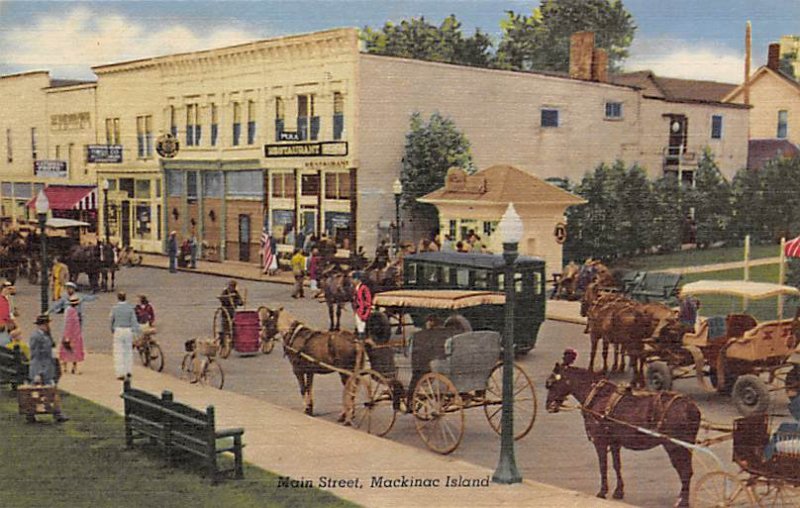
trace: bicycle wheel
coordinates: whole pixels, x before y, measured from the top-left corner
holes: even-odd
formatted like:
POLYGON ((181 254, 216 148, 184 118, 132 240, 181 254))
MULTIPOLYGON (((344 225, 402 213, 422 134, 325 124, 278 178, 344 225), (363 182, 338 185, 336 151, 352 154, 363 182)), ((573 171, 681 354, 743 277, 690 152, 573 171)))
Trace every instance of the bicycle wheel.
POLYGON ((194 361, 195 357, 194 353, 186 353, 183 358, 181 365, 180 379, 189 381, 189 382, 193 383, 197 381, 197 376, 194 367, 194 361))
POLYGON ((157 372, 162 372, 164 365, 164 355, 159 345, 152 341, 149 345, 140 350, 140 357, 142 357, 144 365, 157 372))
POLYGON ((202 383, 206 385, 211 386, 218 389, 222 389, 224 384, 224 374, 219 363, 211 358, 204 361, 202 373, 200 378, 202 383))
POLYGON ((231 354, 232 344, 233 323, 231 317, 223 307, 218 307, 214 314, 212 331, 214 340, 219 344, 219 354, 221 358, 225 359, 231 354))

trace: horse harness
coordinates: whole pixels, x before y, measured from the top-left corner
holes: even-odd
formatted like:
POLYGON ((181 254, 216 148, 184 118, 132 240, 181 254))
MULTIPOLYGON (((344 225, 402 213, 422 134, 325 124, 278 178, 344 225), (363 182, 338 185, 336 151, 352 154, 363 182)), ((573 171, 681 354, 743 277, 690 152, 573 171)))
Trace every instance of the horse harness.
MULTIPOLYGON (((312 332, 312 336, 315 331, 298 321, 293 321, 290 326, 288 332, 288 339, 284 339, 283 343, 284 347, 284 355, 287 356, 287 351, 294 354, 307 361, 318 365, 322 363, 319 359, 315 358, 304 351, 308 336, 305 337, 301 344, 295 345, 295 343, 301 335, 301 330, 307 330, 312 332)), ((333 358, 336 353, 333 342, 333 335, 329 333, 327 336, 327 344, 329 353, 333 358)))
MULTIPOLYGON (((600 420, 608 420, 614 423, 621 424, 632 427, 636 427, 627 422, 614 418, 613 413, 620 402, 627 396, 631 396, 635 397, 643 392, 636 393, 630 385, 616 385, 606 379, 603 379, 593 384, 590 392, 581 407, 581 411, 591 415, 600 420), (590 407, 602 389, 609 385, 614 388, 614 390, 603 408, 597 410, 590 407)), ((657 417, 656 425, 651 429, 660 434, 667 412, 678 399, 686 397, 680 393, 670 392, 660 392, 653 394, 655 403, 652 414, 657 417), (663 395, 669 395, 665 401, 663 395)))

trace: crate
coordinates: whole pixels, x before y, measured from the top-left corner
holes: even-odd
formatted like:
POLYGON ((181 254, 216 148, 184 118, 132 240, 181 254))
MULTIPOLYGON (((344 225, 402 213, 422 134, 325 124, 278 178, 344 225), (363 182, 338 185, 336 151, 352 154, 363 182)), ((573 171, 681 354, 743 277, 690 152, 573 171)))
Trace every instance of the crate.
POLYGON ((55 386, 43 386, 23 385, 18 387, 17 394, 19 409, 19 414, 24 415, 31 416, 39 414, 52 414, 59 411, 61 405, 60 396, 55 386))
POLYGON ((211 340, 196 340, 196 349, 198 353, 206 356, 213 357, 217 355, 219 348, 218 344, 211 340))

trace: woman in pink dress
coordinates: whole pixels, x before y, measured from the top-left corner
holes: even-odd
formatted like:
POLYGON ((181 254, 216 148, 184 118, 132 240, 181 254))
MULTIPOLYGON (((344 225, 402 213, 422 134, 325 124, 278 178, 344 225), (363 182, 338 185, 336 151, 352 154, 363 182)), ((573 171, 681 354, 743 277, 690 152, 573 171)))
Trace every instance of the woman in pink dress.
POLYGON ((84 361, 84 348, 80 318, 78 312, 78 306, 81 300, 74 294, 69 300, 70 305, 65 312, 65 320, 63 337, 61 343, 59 353, 59 359, 65 364, 71 362, 72 366, 71 372, 74 374, 78 373, 77 363, 84 361))

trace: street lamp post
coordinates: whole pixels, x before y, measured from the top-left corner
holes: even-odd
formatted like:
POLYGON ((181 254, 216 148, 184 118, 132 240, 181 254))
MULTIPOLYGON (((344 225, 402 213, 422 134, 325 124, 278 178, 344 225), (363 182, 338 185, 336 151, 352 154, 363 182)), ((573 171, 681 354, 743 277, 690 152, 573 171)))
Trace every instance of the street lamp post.
POLYGON ((40 275, 41 279, 41 314, 45 314, 49 306, 48 290, 49 286, 48 269, 46 224, 49 207, 49 201, 43 189, 41 189, 35 201, 35 207, 39 224, 40 230, 41 262, 41 271, 40 275))
POLYGON ((514 445, 513 412, 514 334, 515 283, 514 279, 515 263, 518 256, 518 245, 523 233, 523 227, 521 219, 514 209, 513 203, 510 203, 499 224, 499 232, 503 245, 503 257, 505 262, 504 277, 505 303, 505 323, 503 339, 503 370, 502 374, 503 386, 501 432, 501 450, 499 462, 492 479, 496 483, 510 484, 519 483, 522 479, 515 462, 514 445))
POLYGON ((398 177, 393 183, 392 189, 395 200, 395 213, 396 211, 395 220, 394 245, 395 255, 399 251, 400 235, 400 201, 403 189, 402 183, 398 177))
POLYGON ((109 224, 109 220, 108 209, 109 211, 108 198, 109 182, 107 179, 103 179, 102 183, 103 195, 104 199, 103 206, 103 218, 105 234, 105 240, 106 244, 109 244, 110 231, 109 224))

